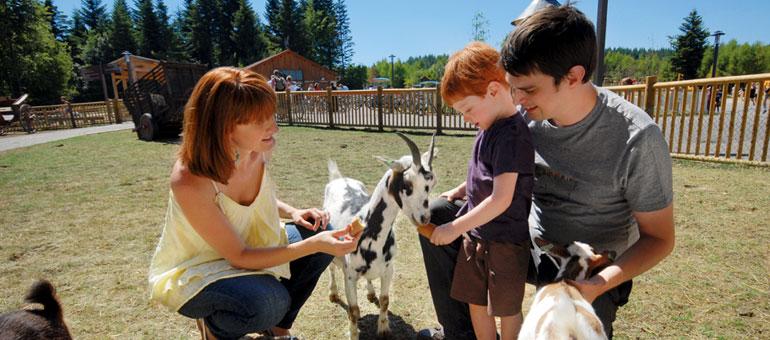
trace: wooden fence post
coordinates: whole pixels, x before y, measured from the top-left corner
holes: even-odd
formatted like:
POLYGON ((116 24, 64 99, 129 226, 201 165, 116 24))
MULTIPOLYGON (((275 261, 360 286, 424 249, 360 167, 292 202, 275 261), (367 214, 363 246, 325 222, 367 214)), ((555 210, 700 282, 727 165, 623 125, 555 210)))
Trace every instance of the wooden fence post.
POLYGON ((293 125, 292 109, 291 92, 288 86, 285 90, 286 100, 286 109, 289 125, 293 125))
POLYGON ((330 85, 328 88, 327 86, 327 106, 329 118, 329 126, 333 128, 334 126, 333 111, 334 113, 333 93, 330 85))
POLYGON ((442 134, 443 104, 440 92, 440 84, 436 88, 435 95, 434 93, 435 99, 434 101, 436 113, 436 134, 442 134))
POLYGON ((383 131, 383 90, 382 86, 378 86, 377 89, 377 107, 378 127, 379 131, 383 131))
POLYGON ((645 105, 644 109, 650 116, 654 118, 654 108, 655 100, 654 95, 655 97, 654 85, 657 81, 657 76, 647 76, 645 84, 645 105))

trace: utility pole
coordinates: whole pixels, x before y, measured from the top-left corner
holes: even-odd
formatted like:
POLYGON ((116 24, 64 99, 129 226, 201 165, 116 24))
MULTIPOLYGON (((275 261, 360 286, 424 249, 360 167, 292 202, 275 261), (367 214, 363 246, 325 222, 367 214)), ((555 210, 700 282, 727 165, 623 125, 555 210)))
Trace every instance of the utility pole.
POLYGON ((391 54, 389 57, 391 60, 391 78, 390 76, 391 84, 391 88, 395 88, 394 69, 394 61, 395 55, 391 54))
POLYGON ((604 75, 604 61, 605 41, 607 17, 607 8, 608 0, 598 0, 597 21, 597 62, 594 77, 594 82, 596 86, 602 86, 604 75))
POLYGON ((725 33, 719 30, 718 30, 711 35, 715 37, 714 58, 712 72, 711 78, 712 77, 713 79, 716 75, 716 73, 718 62, 718 53, 720 36, 724 35, 725 33))

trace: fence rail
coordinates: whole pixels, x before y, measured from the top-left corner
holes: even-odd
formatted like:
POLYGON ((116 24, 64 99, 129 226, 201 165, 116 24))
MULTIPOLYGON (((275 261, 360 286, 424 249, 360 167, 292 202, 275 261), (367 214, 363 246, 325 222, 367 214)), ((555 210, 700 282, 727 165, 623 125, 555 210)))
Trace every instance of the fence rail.
POLYGON ((445 130, 474 130, 473 126, 463 122, 462 115, 442 103, 438 89, 385 89, 379 88, 375 90, 328 91, 287 91, 278 93, 277 120, 282 123, 302 125, 314 125, 375 128, 381 130, 385 128, 427 129, 440 131, 445 130))
MULTIPOLYGON (((130 115, 120 99, 116 104, 114 100, 109 104, 103 101, 98 102, 78 103, 68 104, 37 106, 32 106, 29 113, 32 120, 32 126, 39 131, 46 130, 67 129, 81 127, 116 123, 114 112, 116 107, 122 121, 131 120, 130 115)), ((4 133, 15 132, 23 133, 25 131, 19 120, 9 125, 1 127, 4 133)))
POLYGON ((751 75, 665 82, 657 82, 648 80, 646 84, 626 86, 612 86, 608 88, 643 108, 652 116, 661 129, 669 147, 669 151, 676 157, 691 159, 734 162, 770 165, 767 160, 770 123, 768 116, 768 103, 767 92, 770 81, 770 73, 751 75), (646 99, 639 99, 640 95, 646 99))

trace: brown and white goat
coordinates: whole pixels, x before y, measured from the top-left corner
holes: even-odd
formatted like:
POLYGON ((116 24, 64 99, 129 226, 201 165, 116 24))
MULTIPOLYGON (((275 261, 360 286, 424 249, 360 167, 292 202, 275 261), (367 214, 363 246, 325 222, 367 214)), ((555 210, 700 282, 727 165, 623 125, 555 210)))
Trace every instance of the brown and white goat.
POLYGON ((582 280, 589 277, 599 269, 609 264, 614 256, 611 252, 595 253, 592 247, 584 243, 574 242, 565 247, 552 244, 539 238, 535 238, 535 243, 549 255, 556 260, 559 266, 559 270, 553 283, 548 284, 539 288, 519 334, 519 340, 573 339, 580 340, 607 339, 602 323, 596 314, 592 306, 575 287, 563 280, 582 280))
POLYGON ((63 320, 62 309, 53 286, 47 280, 39 280, 32 285, 25 297, 26 306, 20 310, 5 313, 0 315, 0 339, 7 339, 32 340, 39 339, 70 340, 71 336, 63 320))
POLYGON ((397 133, 409 146, 412 155, 391 161, 382 159, 389 167, 370 197, 363 183, 354 179, 343 177, 333 161, 329 161, 330 180, 325 189, 324 208, 330 215, 330 224, 334 226, 346 226, 356 217, 364 221, 365 226, 356 251, 334 260, 334 265, 329 267, 331 276, 330 289, 330 299, 334 302, 340 302, 334 271, 334 267, 342 268, 350 323, 350 339, 359 338, 358 323, 360 311, 357 301, 357 282, 362 277, 367 280, 368 299, 372 302, 379 302, 379 313, 377 333, 380 337, 390 333, 388 316, 389 292, 394 274, 396 247, 393 225, 399 212, 403 212, 415 226, 430 222, 430 212, 428 204, 429 194, 435 183, 435 178, 431 170, 431 165, 434 152, 433 138, 429 150, 422 156, 414 142, 402 134, 397 133), (371 282, 376 279, 380 279, 380 295, 378 300, 371 282))

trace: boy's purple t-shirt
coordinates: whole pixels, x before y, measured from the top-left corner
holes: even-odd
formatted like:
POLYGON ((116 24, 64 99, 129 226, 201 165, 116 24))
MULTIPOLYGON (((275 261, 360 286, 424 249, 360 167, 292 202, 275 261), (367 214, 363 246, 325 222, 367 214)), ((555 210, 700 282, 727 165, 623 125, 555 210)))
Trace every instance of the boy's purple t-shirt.
POLYGON ((468 212, 492 194, 494 177, 509 172, 514 172, 518 173, 514 195, 511 204, 503 213, 487 223, 470 231, 471 235, 482 240, 509 243, 518 243, 529 239, 528 218, 532 200, 534 165, 534 152, 531 134, 527 125, 521 114, 514 114, 513 116, 498 120, 487 131, 479 129, 468 165, 468 173, 466 183, 466 192, 468 199, 456 216, 461 216, 468 212))

